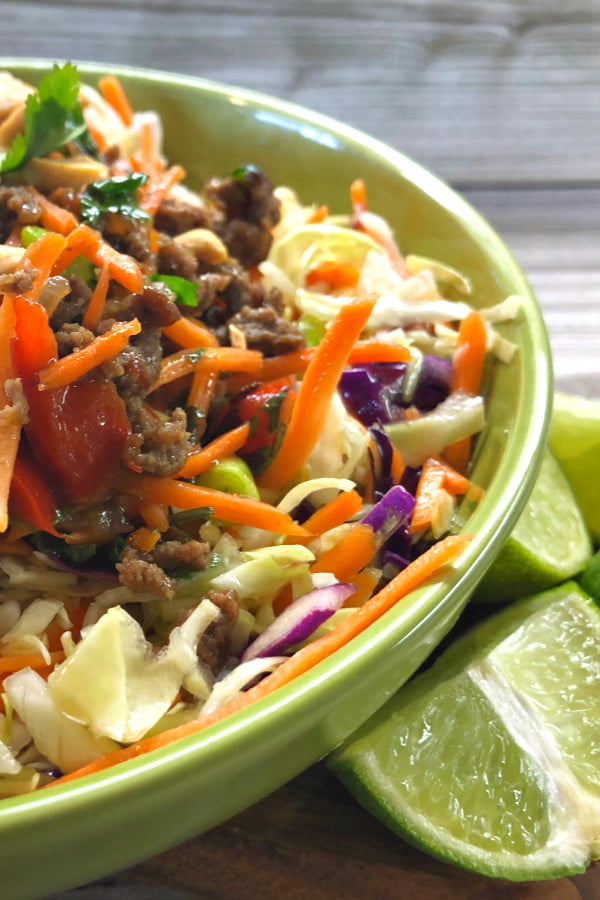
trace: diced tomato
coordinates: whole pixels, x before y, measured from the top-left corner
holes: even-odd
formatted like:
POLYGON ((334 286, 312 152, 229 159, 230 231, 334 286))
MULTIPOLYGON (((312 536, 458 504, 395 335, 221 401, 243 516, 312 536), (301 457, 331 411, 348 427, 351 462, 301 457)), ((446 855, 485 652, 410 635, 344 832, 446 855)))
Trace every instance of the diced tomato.
POLYGON ((103 381, 80 382, 52 391, 38 391, 37 386, 27 391, 30 409, 30 423, 24 428, 33 454, 45 470, 55 478, 62 497, 71 504, 100 497, 108 488, 121 459, 130 430, 130 425, 123 402, 112 383, 103 381))
POLYGON ((25 447, 21 445, 14 467, 11 483, 9 499, 9 507, 10 515, 34 530, 47 532, 55 536, 60 536, 55 527, 57 511, 57 505, 52 491, 40 469, 39 465, 34 462, 25 447))

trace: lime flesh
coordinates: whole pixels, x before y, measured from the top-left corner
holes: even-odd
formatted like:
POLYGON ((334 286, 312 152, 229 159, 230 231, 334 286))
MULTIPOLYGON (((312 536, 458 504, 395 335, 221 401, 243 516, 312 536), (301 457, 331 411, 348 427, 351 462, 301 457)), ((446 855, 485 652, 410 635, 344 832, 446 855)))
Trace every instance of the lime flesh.
POLYGON ((600 544, 600 402, 557 392, 554 398, 554 406, 549 441, 552 451, 558 460, 570 483, 592 536, 596 542, 600 544))
POLYGON ((546 879, 583 871, 600 851, 600 610, 578 586, 571 583, 510 606, 454 643, 429 670, 406 686, 330 759, 330 767, 361 803, 401 836, 442 859, 490 876, 516 880, 546 879))
POLYGON ((560 466, 551 453, 546 451, 536 483, 524 510, 516 525, 496 559, 476 589, 472 599, 479 603, 498 604, 551 588, 579 574, 591 558, 592 548, 589 533, 569 483, 560 466))

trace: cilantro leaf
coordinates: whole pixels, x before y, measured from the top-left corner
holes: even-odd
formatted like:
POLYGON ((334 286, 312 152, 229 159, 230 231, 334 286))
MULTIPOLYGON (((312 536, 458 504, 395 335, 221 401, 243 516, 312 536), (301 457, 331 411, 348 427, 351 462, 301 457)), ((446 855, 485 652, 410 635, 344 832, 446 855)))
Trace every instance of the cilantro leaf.
POLYGON ((82 194, 80 200, 80 214, 82 222, 93 227, 97 225, 103 212, 119 214, 132 221, 146 223, 151 221, 150 215, 138 206, 137 191, 148 181, 148 175, 137 171, 126 176, 117 176, 96 181, 88 185, 82 194))
POLYGON ((11 172, 24 166, 34 157, 43 157, 72 141, 82 140, 89 147, 89 138, 79 99, 79 79, 77 70, 72 64, 68 63, 61 67, 56 65, 41 81, 37 92, 29 95, 25 105, 24 133, 17 136, 0 161, 0 174, 11 172))
POLYGON ((167 285, 176 294, 176 303, 183 306, 194 307, 198 307, 198 289, 196 284, 182 277, 173 275, 166 275, 157 273, 152 276, 151 280, 161 282, 167 285))

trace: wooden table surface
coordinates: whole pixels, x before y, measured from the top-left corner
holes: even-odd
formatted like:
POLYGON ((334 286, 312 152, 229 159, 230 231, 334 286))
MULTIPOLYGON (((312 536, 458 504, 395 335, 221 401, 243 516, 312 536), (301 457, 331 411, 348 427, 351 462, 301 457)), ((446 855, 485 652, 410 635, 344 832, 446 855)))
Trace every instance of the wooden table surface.
MULTIPOLYGON (((133 64, 207 77, 291 99, 359 127, 417 159, 462 191, 501 233, 529 278, 544 311, 553 349, 557 386, 600 398, 600 52, 600 1, 596 0, 251 0, 223 0, 213 3, 190 0, 72 0, 58 4, 41 0, 1 2, 2 54, 133 64)), ((354 803, 323 766, 319 764, 259 804, 216 829, 118 875, 60 896, 61 900, 175 900, 186 897, 244 900, 264 895, 291 900, 347 898, 399 898, 561 900, 600 898, 600 866, 579 877, 532 885, 509 885, 470 875, 432 861, 402 844, 354 803)))

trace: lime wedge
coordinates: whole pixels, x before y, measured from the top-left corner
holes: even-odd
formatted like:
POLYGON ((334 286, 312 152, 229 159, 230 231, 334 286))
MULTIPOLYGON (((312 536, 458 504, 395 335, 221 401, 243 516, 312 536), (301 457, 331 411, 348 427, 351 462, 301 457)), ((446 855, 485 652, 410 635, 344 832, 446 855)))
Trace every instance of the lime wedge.
POLYGON ((590 559, 592 552, 590 536, 568 480, 551 453, 546 451, 536 483, 522 514, 498 556, 474 592, 472 599, 479 603, 499 604, 530 594, 551 588, 579 574, 590 559))
POLYGON ((554 398, 554 406, 549 441, 551 449, 569 480, 587 525, 595 541, 600 542, 600 402, 557 392, 554 398))
POLYGON ((600 857, 600 618, 600 609, 574 582, 506 607, 451 645, 431 669, 408 684, 330 758, 329 765, 356 798, 395 832, 436 857, 487 875, 514 880, 548 879, 584 871, 591 860, 600 857))

